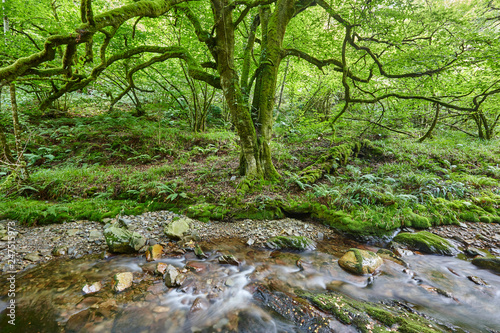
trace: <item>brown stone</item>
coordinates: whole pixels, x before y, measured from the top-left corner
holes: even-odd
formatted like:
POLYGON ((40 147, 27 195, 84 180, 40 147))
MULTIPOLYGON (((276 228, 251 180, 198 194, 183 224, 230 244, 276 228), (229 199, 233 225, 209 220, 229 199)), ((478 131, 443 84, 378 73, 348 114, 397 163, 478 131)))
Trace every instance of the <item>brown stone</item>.
POLYGON ((207 266, 205 263, 197 261, 191 261, 186 264, 185 268, 194 272, 200 273, 205 271, 207 267, 207 266))
POLYGON ((148 261, 152 261, 160 259, 162 255, 163 249, 163 248, 160 244, 156 244, 154 245, 149 247, 146 252, 146 260, 148 261))
POLYGON ((376 269, 382 265, 383 261, 378 255, 370 251, 366 250, 353 249, 351 249, 339 259, 338 263, 341 267, 347 271, 358 275, 369 274, 374 273, 376 269))

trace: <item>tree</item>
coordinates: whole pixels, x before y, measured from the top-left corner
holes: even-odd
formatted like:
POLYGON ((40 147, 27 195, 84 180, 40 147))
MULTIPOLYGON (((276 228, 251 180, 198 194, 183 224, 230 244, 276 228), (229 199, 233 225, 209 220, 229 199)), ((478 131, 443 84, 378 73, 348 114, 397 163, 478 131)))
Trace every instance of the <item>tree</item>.
MULTIPOLYGON (((126 87, 116 100, 131 92, 141 91, 133 78, 143 70, 174 58, 182 60, 189 76, 221 90, 229 108, 241 143, 240 171, 248 180, 265 178, 272 180, 280 177, 273 164, 271 148, 275 96, 281 61, 288 57, 296 57, 340 80, 343 91, 343 103, 332 124, 357 104, 383 104, 392 99, 424 101, 436 105, 436 110, 447 109, 480 117, 484 104, 500 91, 498 80, 488 81, 485 87, 449 87, 450 91, 435 91, 427 86, 438 73, 442 79, 450 81, 475 67, 494 72, 494 65, 490 58, 498 48, 497 30, 487 27, 492 24, 478 18, 479 10, 488 5, 457 2, 452 9, 439 1, 385 0, 358 2, 311 0, 213 0, 208 1, 166 0, 139 1, 112 9, 105 9, 103 3, 81 0, 80 23, 71 33, 49 34, 39 51, 18 58, 0 70, 1 85, 18 80, 62 79, 63 86, 54 85, 51 94, 39 105, 42 110, 66 93, 82 89, 116 64, 131 60, 132 67, 126 70, 126 87), (192 28, 183 30, 179 45, 175 45, 158 29, 175 26, 178 21, 188 21, 192 28), (133 38, 139 29, 143 32, 143 38, 133 38), (94 7, 102 10, 100 14, 94 14, 94 7), (315 40, 318 45, 310 45, 310 40, 315 40), (156 38, 147 38, 150 33, 156 38)), ((39 42, 28 32, 23 32, 36 46, 39 42)))

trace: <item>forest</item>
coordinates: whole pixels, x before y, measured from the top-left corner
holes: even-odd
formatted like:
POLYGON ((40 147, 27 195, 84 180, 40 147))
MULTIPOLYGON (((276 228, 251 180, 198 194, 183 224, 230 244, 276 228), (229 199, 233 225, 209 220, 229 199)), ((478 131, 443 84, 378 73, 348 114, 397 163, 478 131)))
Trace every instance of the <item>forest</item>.
POLYGON ((4 4, 1 81, 1 161, 2 215, 31 224, 116 215, 117 211, 175 208, 193 217, 222 219, 248 215, 254 217, 312 214, 343 230, 374 234, 413 223, 409 210, 421 216, 424 226, 454 223, 458 220, 500 220, 488 207, 496 207, 499 201, 498 97, 499 11, 494 1, 381 1, 328 3, 321 1, 214 1, 210 2, 168 1, 100 1, 64 2, 9 1, 4 4), (460 201, 473 199, 474 208, 464 207, 460 201))
MULTIPOLYGON (((359 244, 385 244, 401 231, 474 229, 477 224, 493 230, 488 239, 474 236, 486 248, 500 248, 500 1, 494 0, 211 0, 6 0, 2 1, 3 32, 0 36, 0 218, 28 229, 84 220, 105 224, 114 219, 168 211, 204 223, 234 223, 245 220, 257 221, 252 229, 271 221, 295 219, 326 227, 359 244)), ((406 327, 404 332, 424 332, 413 323, 387 323, 366 306, 349 303, 386 327, 406 327)), ((307 299, 324 311, 336 312, 320 304, 330 301, 308 294, 307 299)), ((364 332, 362 324, 339 320, 364 332)), ((499 256, 500 252, 489 249, 487 257, 499 256)), ((0 237, 8 238, 6 228, 0 228, 0 237)), ((460 251, 469 256, 467 241, 460 251)), ((497 257, 493 269, 498 274, 500 263, 497 257)))

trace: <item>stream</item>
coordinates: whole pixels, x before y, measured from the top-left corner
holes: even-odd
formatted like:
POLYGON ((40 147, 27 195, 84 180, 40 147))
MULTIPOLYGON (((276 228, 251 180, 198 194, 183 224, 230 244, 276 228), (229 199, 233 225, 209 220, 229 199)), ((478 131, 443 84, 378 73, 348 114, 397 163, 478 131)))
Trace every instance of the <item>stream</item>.
POLYGON ((500 330, 500 276, 490 271, 477 268, 468 261, 453 257, 414 254, 403 257, 409 268, 385 259, 379 273, 372 277, 351 275, 338 266, 336 252, 327 250, 332 244, 317 244, 320 250, 301 252, 274 251, 247 247, 236 240, 204 247, 209 258, 199 259, 191 252, 166 256, 156 262, 147 262, 144 256, 121 255, 104 258, 97 254, 69 260, 55 260, 21 272, 16 276, 16 326, 8 325, 7 275, 0 276, 0 327, 3 332, 264 332, 357 332, 360 328, 344 323, 332 314, 319 309, 306 298, 297 296, 298 290, 314 294, 334 292, 363 302, 388 303, 395 302, 409 311, 431 318, 449 331, 466 332, 492 332, 500 330), (158 262, 168 263, 184 271, 187 278, 180 288, 166 288, 161 276, 155 276, 153 272, 158 262), (113 274, 132 271, 134 279, 132 286, 119 294, 111 290, 113 274), (219 264, 217 259, 222 254, 233 254, 241 263, 237 266, 219 264), (98 293, 83 295, 82 286, 92 282, 101 282, 103 287, 98 293))

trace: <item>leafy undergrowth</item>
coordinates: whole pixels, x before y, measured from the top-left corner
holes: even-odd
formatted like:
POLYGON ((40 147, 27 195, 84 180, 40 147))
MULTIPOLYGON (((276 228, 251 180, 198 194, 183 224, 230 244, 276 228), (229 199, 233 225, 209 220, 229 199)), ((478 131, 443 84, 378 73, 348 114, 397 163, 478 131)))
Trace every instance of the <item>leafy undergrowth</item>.
POLYGON ((233 132, 214 128, 205 133, 193 134, 182 126, 174 128, 154 117, 133 118, 126 113, 114 113, 87 117, 44 119, 36 118, 29 126, 35 133, 27 146, 26 155, 31 176, 28 182, 19 182, 6 169, 0 170, 0 218, 16 219, 28 224, 44 224, 80 219, 98 220, 119 214, 138 214, 147 210, 173 209, 201 220, 274 219, 286 216, 315 219, 342 231, 354 234, 383 234, 402 226, 424 229, 433 225, 456 224, 462 221, 500 222, 500 140, 487 142, 471 140, 460 133, 444 132, 437 138, 420 143, 398 137, 388 137, 370 141, 350 138, 347 132, 342 135, 325 132, 325 128, 290 132, 277 128, 277 135, 272 144, 275 165, 283 178, 277 182, 256 181, 249 183, 251 189, 243 193, 238 186, 242 179, 238 173, 239 148, 237 138, 233 132))

